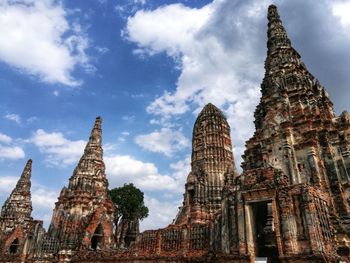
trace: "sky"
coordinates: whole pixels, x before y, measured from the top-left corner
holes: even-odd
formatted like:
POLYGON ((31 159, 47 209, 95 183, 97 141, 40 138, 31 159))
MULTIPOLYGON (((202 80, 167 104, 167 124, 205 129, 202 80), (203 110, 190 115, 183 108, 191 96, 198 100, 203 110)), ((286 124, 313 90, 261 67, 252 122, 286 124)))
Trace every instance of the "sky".
POLYGON ((183 198, 185 180, 190 170, 191 138, 195 118, 205 103, 212 102, 225 113, 231 127, 236 166, 240 164, 245 142, 254 133, 253 114, 260 97, 260 84, 263 78, 266 53, 267 7, 272 3, 276 4, 293 46, 300 54, 308 69, 327 88, 338 115, 344 110, 349 110, 350 86, 350 0, 296 0, 292 1, 282 0, 109 0, 0 0, 0 206, 4 202, 16 183, 27 160, 33 158, 32 185, 33 218, 43 220, 46 228, 50 222, 53 208, 62 187, 66 185, 82 153, 96 116, 103 118, 103 136, 104 158, 110 189, 132 182, 145 193, 145 201, 150 211, 149 217, 141 222, 141 229, 156 229, 168 225, 176 215, 183 198))

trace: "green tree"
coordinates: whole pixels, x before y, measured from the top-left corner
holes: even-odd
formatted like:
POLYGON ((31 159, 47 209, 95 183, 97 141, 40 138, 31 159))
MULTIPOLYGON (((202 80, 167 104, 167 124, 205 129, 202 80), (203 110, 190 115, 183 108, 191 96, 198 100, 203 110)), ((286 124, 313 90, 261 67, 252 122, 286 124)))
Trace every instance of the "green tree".
POLYGON ((129 184, 125 184, 121 187, 115 188, 109 191, 110 196, 113 202, 116 206, 115 223, 116 229, 118 226, 119 220, 122 218, 127 221, 137 220, 141 220, 147 217, 149 212, 148 208, 144 205, 144 194, 141 190, 137 188, 131 183, 129 184))

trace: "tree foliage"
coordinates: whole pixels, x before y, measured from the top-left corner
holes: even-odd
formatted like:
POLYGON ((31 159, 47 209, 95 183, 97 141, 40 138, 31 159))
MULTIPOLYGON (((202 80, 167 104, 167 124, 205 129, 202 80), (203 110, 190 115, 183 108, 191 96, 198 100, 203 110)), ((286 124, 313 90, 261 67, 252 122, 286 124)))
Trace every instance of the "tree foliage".
POLYGON ((144 205, 144 195, 142 191, 134 186, 131 182, 130 184, 125 184, 121 187, 115 188, 109 191, 110 196, 113 202, 117 208, 115 221, 117 225, 120 218, 122 218, 125 220, 137 220, 137 219, 141 220, 147 217, 149 212, 148 208, 144 205))

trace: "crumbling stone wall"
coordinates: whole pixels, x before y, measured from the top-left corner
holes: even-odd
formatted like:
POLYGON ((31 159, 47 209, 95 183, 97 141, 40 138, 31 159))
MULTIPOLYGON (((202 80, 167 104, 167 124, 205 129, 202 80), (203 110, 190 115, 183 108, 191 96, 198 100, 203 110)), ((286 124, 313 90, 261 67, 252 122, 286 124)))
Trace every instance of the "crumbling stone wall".
MULTIPOLYGON (((275 6, 271 5, 268 10, 267 55, 265 63, 265 75, 261 85, 262 98, 255 112, 255 134, 247 141, 242 163, 243 173, 238 175, 235 168, 230 137, 230 128, 224 115, 218 108, 211 104, 206 105, 196 120, 193 131, 191 171, 187 178, 183 205, 173 223, 164 229, 152 230, 130 235, 130 246, 126 248, 115 247, 113 236, 113 221, 114 207, 107 193, 108 182, 105 176, 101 142, 101 119, 97 118, 84 154, 70 179, 68 187, 62 188, 48 233, 44 233, 40 222, 32 223, 28 170, 14 191, 20 193, 18 198, 24 200, 24 205, 9 198, 0 216, 0 254, 8 251, 9 244, 18 237, 20 251, 29 251, 26 262, 151 262, 254 262, 256 257, 267 257, 272 262, 322 263, 329 262, 350 262, 350 186, 349 182, 350 168, 350 118, 347 111, 336 117, 326 90, 309 72, 297 52, 292 46, 275 6), (34 238, 29 242, 29 233, 33 233, 34 238), (14 217, 15 221, 5 221, 14 217), (29 222, 21 225, 17 222, 29 222), (23 193, 18 189, 26 189, 23 193)), ((133 222, 124 222, 120 236, 124 241, 129 228, 137 229, 138 225, 131 226, 133 222)), ((20 262, 25 254, 11 255, 6 252, 2 259, 13 262, 20 262)))

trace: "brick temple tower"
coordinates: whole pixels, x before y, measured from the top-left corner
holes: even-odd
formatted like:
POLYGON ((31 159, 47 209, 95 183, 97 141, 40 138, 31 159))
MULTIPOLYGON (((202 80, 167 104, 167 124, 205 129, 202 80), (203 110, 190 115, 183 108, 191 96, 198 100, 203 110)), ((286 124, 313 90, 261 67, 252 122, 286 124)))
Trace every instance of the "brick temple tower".
POLYGON ((24 260, 28 253, 32 252, 32 248, 37 239, 43 231, 42 226, 42 221, 34 221, 31 215, 32 211, 31 190, 31 182, 32 160, 28 160, 20 178, 15 187, 1 209, 0 220, 0 259, 13 262, 15 258, 18 260, 24 260))
POLYGON ((193 223, 208 222, 212 220, 221 207, 221 193, 223 188, 226 175, 234 176, 236 171, 234 163, 230 133, 230 127, 223 113, 213 104, 209 103, 203 108, 194 124, 192 142, 192 148, 191 171, 188 176, 187 180, 183 206, 180 211, 175 221, 176 224, 187 222, 193 223))
POLYGON ((268 49, 265 64, 265 74, 261 87, 262 96, 255 112, 255 124, 256 130, 253 137, 247 141, 242 164, 243 172, 236 186, 236 223, 238 230, 236 239, 241 253, 248 253, 253 257, 270 257, 277 262, 335 262, 338 254, 349 261, 349 202, 350 142, 350 117, 345 111, 338 118, 333 111, 333 106, 324 87, 310 74, 297 51, 293 48, 280 19, 276 6, 271 5, 268 10, 268 49))
POLYGON ((69 257, 75 251, 82 249, 89 249, 94 250, 112 248, 114 243, 113 236, 113 221, 115 208, 108 194, 108 182, 105 173, 105 166, 103 160, 101 118, 97 117, 88 142, 85 148, 84 153, 69 180, 69 186, 62 189, 55 206, 51 224, 49 228, 47 238, 44 243, 42 248, 43 252, 50 253, 58 253, 59 258, 69 257))
POLYGON ((17 183, 15 187, 8 198, 5 202, 1 210, 0 221, 0 229, 5 232, 14 230, 19 226, 21 226, 22 230, 26 232, 29 228, 32 221, 33 220, 31 216, 32 211, 31 190, 30 192, 31 184, 31 180, 32 160, 28 160, 20 178, 17 183))

